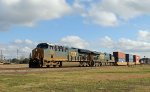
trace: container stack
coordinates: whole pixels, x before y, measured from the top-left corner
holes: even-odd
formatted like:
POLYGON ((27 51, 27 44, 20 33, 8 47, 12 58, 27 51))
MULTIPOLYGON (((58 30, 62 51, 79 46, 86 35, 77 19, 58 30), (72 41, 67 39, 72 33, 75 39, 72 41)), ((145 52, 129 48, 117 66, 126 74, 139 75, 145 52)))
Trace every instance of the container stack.
POLYGON ((133 61, 133 55, 131 54, 126 54, 126 61, 128 65, 134 65, 135 63, 133 61))
POLYGON ((114 58, 115 56, 115 61, 117 65, 127 65, 127 63, 125 59, 126 57, 125 58, 125 53, 119 52, 113 52, 114 58))
POLYGON ((134 55, 133 56, 133 60, 136 65, 140 64, 140 56, 134 55))

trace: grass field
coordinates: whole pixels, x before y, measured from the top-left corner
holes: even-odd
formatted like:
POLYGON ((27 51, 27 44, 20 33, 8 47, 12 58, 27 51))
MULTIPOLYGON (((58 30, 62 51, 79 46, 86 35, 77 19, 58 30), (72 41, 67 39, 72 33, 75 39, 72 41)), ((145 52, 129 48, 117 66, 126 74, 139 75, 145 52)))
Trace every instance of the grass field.
POLYGON ((0 76, 0 92, 149 92, 150 90, 150 66, 146 65, 142 66, 136 66, 132 67, 122 66, 113 66, 93 67, 88 67, 79 68, 81 67, 76 67, 72 69, 68 67, 67 70, 63 68, 59 68, 59 70, 55 71, 54 67, 53 69, 52 67, 53 71, 42 72, 38 73, 39 72, 31 73, 24 73, 6 74, 1 73, 0 76))

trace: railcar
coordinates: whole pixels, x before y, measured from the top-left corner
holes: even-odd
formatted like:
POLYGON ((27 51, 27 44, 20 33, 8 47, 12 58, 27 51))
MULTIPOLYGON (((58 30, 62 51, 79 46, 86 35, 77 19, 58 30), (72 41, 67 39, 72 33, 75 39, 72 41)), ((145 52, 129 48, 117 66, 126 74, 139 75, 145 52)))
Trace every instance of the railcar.
POLYGON ((113 52, 113 54, 115 58, 116 65, 127 65, 125 53, 121 52, 113 52))
POLYGON ((133 55, 133 60, 135 64, 135 65, 139 65, 140 63, 140 56, 136 55, 133 55))
POLYGON ((133 60, 133 55, 131 54, 125 54, 126 58, 127 65, 135 65, 135 64, 133 60))

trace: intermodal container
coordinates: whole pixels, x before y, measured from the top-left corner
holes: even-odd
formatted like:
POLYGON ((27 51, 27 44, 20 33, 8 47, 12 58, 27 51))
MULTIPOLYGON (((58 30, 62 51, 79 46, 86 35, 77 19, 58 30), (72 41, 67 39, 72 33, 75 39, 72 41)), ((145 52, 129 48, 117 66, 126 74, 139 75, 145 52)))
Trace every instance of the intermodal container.
POLYGON ((125 53, 119 52, 113 52, 114 57, 120 58, 124 58, 125 60, 125 53))
POLYGON ((126 54, 126 62, 133 62, 133 55, 129 54, 126 54))
POLYGON ((133 58, 134 62, 139 62, 140 60, 140 56, 134 55, 133 54, 133 58))
POLYGON ((119 52, 113 52, 113 55, 115 59, 115 62, 125 62, 125 53, 119 52))

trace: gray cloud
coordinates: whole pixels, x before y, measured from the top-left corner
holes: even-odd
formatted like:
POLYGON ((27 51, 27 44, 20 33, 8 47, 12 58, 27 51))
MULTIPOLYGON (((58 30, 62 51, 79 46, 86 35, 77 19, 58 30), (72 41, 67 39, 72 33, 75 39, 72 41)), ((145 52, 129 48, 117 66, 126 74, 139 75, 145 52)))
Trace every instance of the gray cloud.
POLYGON ((0 31, 4 31, 9 30, 12 26, 19 25, 30 26, 34 26, 38 21, 45 20, 50 20, 60 18, 68 14, 73 13, 78 14, 83 17, 85 22, 88 23, 92 23, 103 26, 116 26, 121 22, 127 21, 136 17, 146 15, 150 15, 150 9, 149 11, 150 5, 150 0, 145 0, 141 2, 141 0, 74 0, 74 3, 71 5, 70 6, 66 0, 18 0, 0 0, 0 31))
POLYGON ((100 39, 100 43, 99 45, 103 48, 108 49, 114 51, 112 50, 117 51, 122 51, 127 53, 140 54, 142 56, 146 55, 146 56, 150 57, 150 53, 149 55, 150 49, 150 40, 147 39, 150 39, 148 35, 150 34, 150 32, 148 31, 143 31, 141 30, 137 33, 138 37, 134 39, 123 38, 117 39, 119 40, 114 40, 110 37, 106 36, 106 37, 100 39))
POLYGON ((138 33, 138 38, 137 39, 141 41, 143 41, 150 42, 150 32, 147 30, 140 30, 138 33))
POLYGON ((83 0, 76 0, 74 6, 75 4, 77 9, 78 7, 79 11, 83 10, 80 13, 83 18, 85 18, 88 22, 103 26, 115 26, 119 24, 120 22, 124 22, 130 20, 139 16, 148 15, 150 15, 150 9, 149 11, 150 5, 150 0, 143 0, 145 1, 137 0, 93 0, 87 1, 83 0), (84 13, 83 11, 84 9, 84 13))
POLYGON ((49 20, 59 18, 65 15, 71 11, 71 7, 67 4, 65 0, 33 0, 0 0, 0 31, 4 31, 9 29, 12 26, 17 25, 21 25, 32 26, 37 22, 41 20, 49 20))
POLYGON ((77 36, 67 36, 63 38, 60 40, 61 45, 62 44, 70 47, 83 48, 84 48, 84 49, 88 47, 89 43, 77 36))

